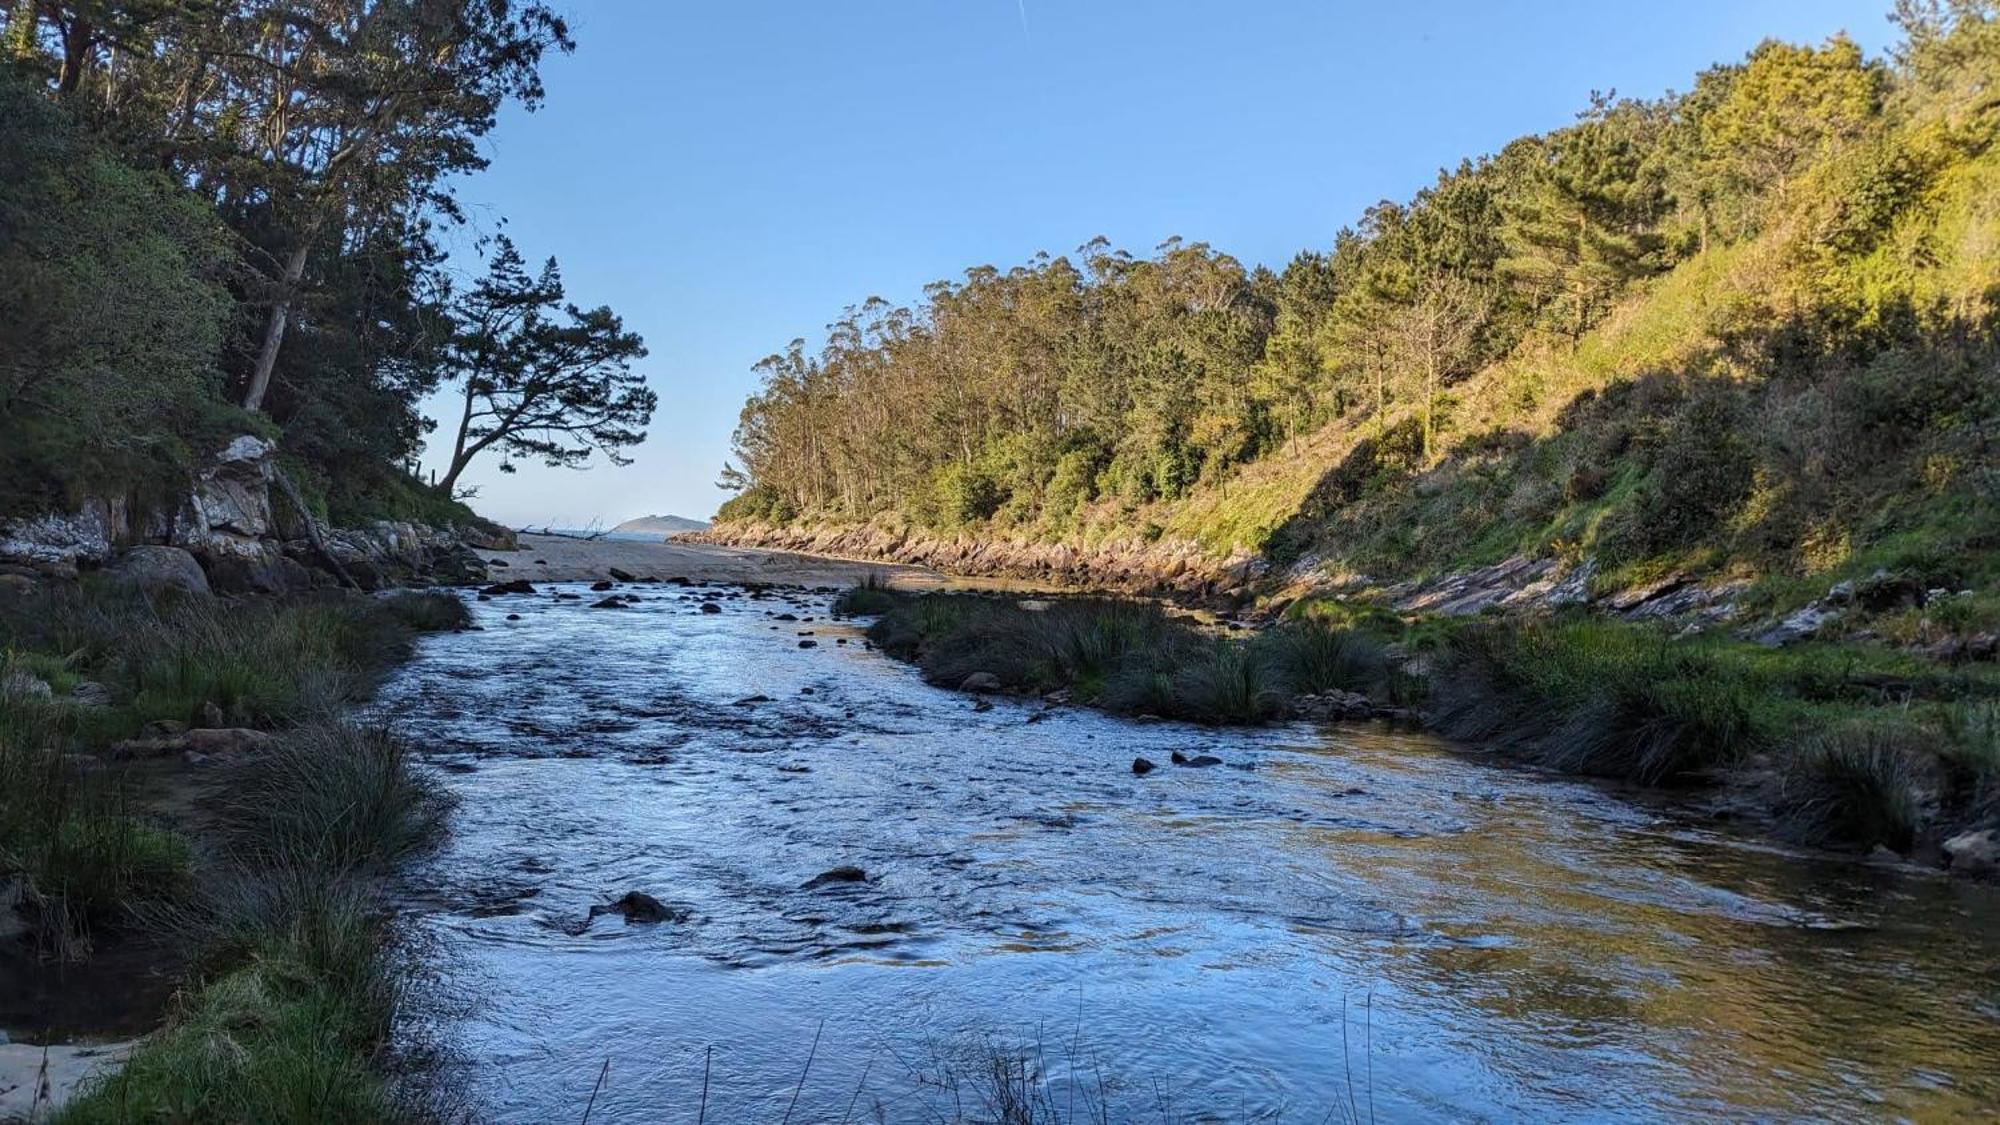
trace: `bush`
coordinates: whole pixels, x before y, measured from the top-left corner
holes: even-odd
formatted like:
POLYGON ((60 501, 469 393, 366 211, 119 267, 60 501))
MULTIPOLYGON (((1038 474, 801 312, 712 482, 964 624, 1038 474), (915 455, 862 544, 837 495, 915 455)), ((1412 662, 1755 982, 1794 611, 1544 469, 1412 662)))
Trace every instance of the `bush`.
POLYGON ((1317 694, 1334 690, 1367 693, 1384 679, 1388 664, 1381 641, 1362 632, 1335 627, 1323 621, 1310 619, 1287 623, 1260 636, 1254 644, 1266 653, 1292 692, 1317 694))

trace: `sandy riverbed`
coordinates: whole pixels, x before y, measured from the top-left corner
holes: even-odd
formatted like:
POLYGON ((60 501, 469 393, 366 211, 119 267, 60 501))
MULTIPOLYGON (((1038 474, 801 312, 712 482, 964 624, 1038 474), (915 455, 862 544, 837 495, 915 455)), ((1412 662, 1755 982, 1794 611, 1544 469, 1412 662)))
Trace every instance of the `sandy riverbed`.
POLYGON ((685 577, 700 583, 762 583, 808 586, 850 586, 872 574, 899 589, 924 589, 963 584, 929 568, 834 559, 775 551, 675 542, 601 539, 583 540, 541 535, 521 535, 519 551, 479 551, 492 565, 493 580, 525 579, 532 582, 589 581, 607 578, 613 566, 640 579, 685 577))

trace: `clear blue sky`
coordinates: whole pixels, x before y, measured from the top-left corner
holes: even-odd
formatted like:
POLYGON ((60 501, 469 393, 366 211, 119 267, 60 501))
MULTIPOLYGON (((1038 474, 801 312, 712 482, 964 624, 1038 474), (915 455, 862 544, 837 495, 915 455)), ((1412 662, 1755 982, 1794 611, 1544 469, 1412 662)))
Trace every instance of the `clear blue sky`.
POLYGON ((498 474, 490 462, 468 472, 481 511, 511 523, 608 524, 646 512, 708 516, 723 496, 713 485, 756 361, 801 335, 813 341, 843 307, 874 295, 909 303, 926 283, 977 264, 1014 265, 1042 249, 1066 253, 1099 233, 1140 254, 1174 234, 1277 267, 1302 248, 1323 248, 1372 201, 1409 196, 1444 166, 1571 120, 1594 88, 1647 97, 1686 87, 1704 65, 1738 59, 1764 37, 1816 42, 1845 29, 1873 54, 1892 42, 1888 0, 1540 0, 1536 2, 1291 0, 569 0, 578 51, 546 65, 547 105, 535 114, 509 110, 487 145, 494 166, 462 188, 478 229, 506 228, 530 257, 558 256, 575 300, 613 305, 649 342, 644 369, 662 405, 632 467, 498 474))

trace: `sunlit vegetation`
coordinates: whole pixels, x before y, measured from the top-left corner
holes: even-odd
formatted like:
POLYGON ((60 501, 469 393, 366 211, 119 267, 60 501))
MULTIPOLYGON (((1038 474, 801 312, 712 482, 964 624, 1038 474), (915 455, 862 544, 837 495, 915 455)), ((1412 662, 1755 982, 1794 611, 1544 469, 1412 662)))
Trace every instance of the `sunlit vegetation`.
POLYGON ((1171 242, 1140 258, 1099 242, 1011 269, 974 268, 907 309, 873 299, 842 317, 818 351, 799 341, 763 363, 764 388, 744 407, 726 521, 899 524, 1081 540, 1172 537, 1386 577, 1432 574, 1521 554, 1597 560, 1606 586, 1672 570, 1745 572, 1794 581, 1796 599, 1841 577, 1930 558, 1967 586, 1994 578, 1996 494, 1987 437, 2000 406, 1994 334, 2000 110, 1987 94, 2000 74, 2000 21, 1990 0, 1899 6, 1905 40, 1888 60, 1871 60, 1843 37, 1815 47, 1770 42, 1657 101, 1594 99, 1574 124, 1460 164, 1407 202, 1379 204, 1331 242, 1274 271, 1248 267, 1204 243, 1171 242))

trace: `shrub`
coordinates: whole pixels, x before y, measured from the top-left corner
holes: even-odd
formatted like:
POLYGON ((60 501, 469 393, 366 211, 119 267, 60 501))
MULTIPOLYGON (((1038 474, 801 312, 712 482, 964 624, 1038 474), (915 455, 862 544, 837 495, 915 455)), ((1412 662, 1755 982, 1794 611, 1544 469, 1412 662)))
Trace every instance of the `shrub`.
POLYGON ((1338 628, 1319 620, 1307 619, 1280 626, 1258 638, 1257 647, 1267 655, 1292 691, 1300 693, 1320 693, 1332 690, 1367 692, 1382 680, 1388 666, 1381 641, 1355 630, 1338 628))

